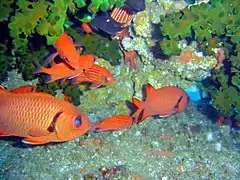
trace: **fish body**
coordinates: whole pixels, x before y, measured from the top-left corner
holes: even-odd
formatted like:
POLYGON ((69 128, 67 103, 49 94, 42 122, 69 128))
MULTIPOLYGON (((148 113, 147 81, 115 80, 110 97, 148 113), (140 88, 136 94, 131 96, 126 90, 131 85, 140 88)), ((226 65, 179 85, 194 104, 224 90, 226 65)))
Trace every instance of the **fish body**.
POLYGON ((76 69, 80 68, 79 61, 79 54, 74 44, 72 39, 70 38, 66 32, 64 32, 56 41, 54 45, 55 48, 62 59, 70 66, 74 69, 76 68, 76 69))
POLYGON ((125 115, 116 115, 118 116, 109 117, 102 121, 102 122, 94 124, 94 131, 98 132, 109 131, 115 131, 131 127, 133 125, 134 121, 133 122, 133 117, 125 115))
POLYGON ((96 88, 101 86, 105 86, 109 84, 111 84, 115 82, 114 78, 110 71, 107 70, 107 69, 96 64, 94 64, 94 65, 83 73, 78 76, 74 78, 73 78, 71 82, 74 84, 79 84, 83 82, 89 82, 93 84, 91 87, 92 88, 96 88))
POLYGON ((147 84, 146 87, 146 97, 145 101, 141 101, 137 98, 133 98, 133 103, 139 108, 137 109, 135 118, 138 124, 139 123, 153 115, 158 115, 162 117, 168 116, 172 114, 181 112, 187 108, 189 104, 189 98, 187 94, 181 89, 177 87, 173 86, 167 86, 157 89, 154 88, 151 84, 147 84))
POLYGON ((58 99, 48 94, 32 92, 28 93, 13 93, 0 89, 0 135, 5 136, 15 136, 24 137, 23 142, 30 144, 43 144, 51 142, 62 142, 71 140, 76 138, 84 134, 91 128, 91 124, 87 117, 76 107, 69 103, 63 100, 58 99))
POLYGON ((64 62, 56 64, 54 64, 49 68, 45 68, 40 66, 36 68, 33 72, 33 74, 41 73, 45 73, 49 75, 45 82, 48 83, 50 83, 60 79, 70 79, 79 75, 83 73, 84 71, 93 66, 94 62, 96 62, 97 58, 96 56, 90 54, 86 54, 84 55, 79 55, 79 68, 72 69, 67 66, 64 62))
POLYGON ((45 80, 45 83, 50 83, 56 81, 56 80, 65 79, 65 78, 70 79, 79 75, 84 72, 82 68, 74 70, 70 69, 63 63, 58 63, 60 64, 55 64, 51 67, 49 68, 45 68, 40 66, 33 71, 33 74, 41 73, 45 73, 49 75, 45 80))

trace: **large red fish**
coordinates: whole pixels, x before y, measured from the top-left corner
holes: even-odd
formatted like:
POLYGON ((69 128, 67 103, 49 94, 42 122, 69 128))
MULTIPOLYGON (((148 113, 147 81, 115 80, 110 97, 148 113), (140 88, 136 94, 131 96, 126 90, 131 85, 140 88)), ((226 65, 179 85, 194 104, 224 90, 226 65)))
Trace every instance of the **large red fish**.
POLYGON ((0 136, 17 136, 24 137, 23 142, 30 144, 43 144, 51 142, 62 142, 71 140, 76 138, 84 134, 91 129, 91 123, 86 116, 78 108, 67 102, 63 100, 58 99, 48 94, 42 93, 31 92, 21 93, 13 93, 6 90, 0 88, 0 136))
POLYGON ((177 87, 173 86, 168 86, 157 89, 154 88, 151 84, 147 84, 146 87, 146 97, 145 101, 141 101, 137 98, 133 98, 133 103, 139 108, 137 109, 135 117, 136 123, 140 123, 141 122, 147 118, 154 115, 158 115, 162 117, 171 115, 172 114, 181 112, 187 108, 189 104, 189 96, 181 89, 177 87))

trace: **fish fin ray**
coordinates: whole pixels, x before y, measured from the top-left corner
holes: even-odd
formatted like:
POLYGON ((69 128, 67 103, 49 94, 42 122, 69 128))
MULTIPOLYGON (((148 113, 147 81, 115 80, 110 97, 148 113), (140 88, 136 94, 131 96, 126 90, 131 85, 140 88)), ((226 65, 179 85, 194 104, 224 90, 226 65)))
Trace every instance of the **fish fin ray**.
POLYGON ((54 58, 55 60, 55 57, 60 53, 56 52, 54 53, 52 53, 45 58, 43 62, 45 64, 47 64, 51 62, 51 60, 52 62, 54 58))
POLYGON ((43 67, 39 65, 39 66, 36 67, 32 72, 32 74, 36 74, 44 72, 43 71, 43 67))
POLYGON ((150 98, 151 97, 157 96, 156 97, 158 96, 156 94, 155 96, 156 89, 149 83, 148 83, 145 88, 146 88, 146 100, 150 98))
POLYGON ((22 141, 23 143, 33 145, 40 145, 44 144, 49 143, 49 141, 45 139, 42 139, 39 137, 34 138, 36 137, 31 137, 29 138, 24 138, 22 141))
POLYGON ((140 100, 136 98, 133 98, 132 101, 134 105, 140 109, 144 108, 143 107, 143 102, 140 100))

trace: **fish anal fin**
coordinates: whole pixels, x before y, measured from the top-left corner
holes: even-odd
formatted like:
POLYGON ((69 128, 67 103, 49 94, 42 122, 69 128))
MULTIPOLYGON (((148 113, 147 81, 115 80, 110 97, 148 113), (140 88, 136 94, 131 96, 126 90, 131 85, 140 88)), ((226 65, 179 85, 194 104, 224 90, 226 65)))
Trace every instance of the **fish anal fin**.
POLYGON ((34 138, 36 137, 31 137, 29 138, 24 138, 22 141, 23 143, 33 145, 39 145, 49 143, 49 141, 44 138, 42 139, 39 137, 34 138))
POLYGON ((149 117, 153 115, 151 112, 145 109, 144 109, 140 112, 139 117, 139 122, 137 123, 140 123, 149 117))
POLYGON ((1 131, 0 131, 0 136, 9 136, 11 135, 5 132, 1 131))
POLYGON ((88 88, 93 89, 95 89, 100 87, 102 85, 100 84, 93 84, 88 88))
POLYGON ((50 134, 51 132, 47 130, 35 129, 30 129, 28 132, 29 136, 36 137, 45 136, 50 134))
POLYGON ((140 100, 136 98, 133 98, 132 101, 135 106, 139 108, 143 108, 143 102, 140 100))

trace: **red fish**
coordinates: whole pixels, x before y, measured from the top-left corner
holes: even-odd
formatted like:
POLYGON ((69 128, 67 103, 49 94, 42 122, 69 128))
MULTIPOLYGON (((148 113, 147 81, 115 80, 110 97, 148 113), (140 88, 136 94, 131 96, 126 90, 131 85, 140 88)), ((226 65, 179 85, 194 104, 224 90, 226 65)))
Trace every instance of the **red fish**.
POLYGON ((57 51, 57 52, 50 55, 46 60, 46 62, 48 62, 52 60, 58 55, 73 69, 78 69, 80 68, 79 59, 79 54, 74 44, 72 39, 68 35, 65 31, 56 41, 54 46, 57 51))
POLYGON ((88 82, 92 83, 91 89, 92 88, 96 88, 101 86, 105 86, 109 84, 111 84, 115 82, 114 78, 110 71, 109 71, 105 68, 95 64, 94 65, 83 73, 76 77, 71 80, 72 84, 79 84, 83 82, 88 82))
POLYGON ((79 110, 78 108, 67 102, 63 100, 58 99, 48 94, 44 93, 28 92, 30 93, 12 93, 8 91, 1 88, 0 91, 0 136, 15 136, 24 137, 23 142, 30 144, 45 144, 51 142, 62 142, 71 140, 76 138, 84 134, 91 129, 91 124, 86 115, 79 110))
POLYGON ((95 124, 93 129, 97 132, 110 131, 115 131, 131 127, 134 124, 133 117, 125 115, 116 115, 118 116, 109 117, 102 121, 103 122, 97 123, 95 124))
POLYGON ((151 84, 147 84, 146 87, 146 97, 145 101, 141 101, 137 98, 133 98, 133 103, 139 108, 137 109, 135 119, 136 119, 136 123, 140 123, 141 122, 147 118, 154 115, 158 115, 162 117, 171 115, 172 114, 181 112, 187 108, 189 104, 189 96, 181 89, 174 86, 168 86, 157 89, 154 88, 151 84))
POLYGON ((50 75, 48 77, 45 81, 46 83, 50 83, 60 79, 70 79, 79 75, 89 68, 93 66, 94 62, 96 62, 97 58, 96 56, 90 54, 87 54, 83 55, 79 55, 79 68, 72 69, 67 66, 64 62, 57 64, 53 64, 52 67, 48 68, 44 68, 40 66, 36 68, 33 72, 33 74, 41 73, 45 73, 50 75))

